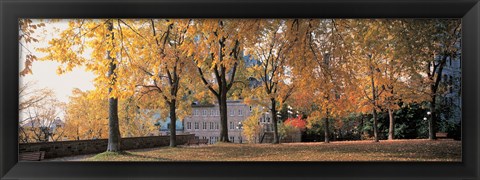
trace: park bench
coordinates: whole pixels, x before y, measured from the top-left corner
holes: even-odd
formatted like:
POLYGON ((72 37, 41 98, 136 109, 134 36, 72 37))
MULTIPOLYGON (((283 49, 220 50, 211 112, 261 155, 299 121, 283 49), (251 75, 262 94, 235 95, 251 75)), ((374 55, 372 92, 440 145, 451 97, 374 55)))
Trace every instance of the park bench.
POLYGON ((194 144, 199 145, 199 140, 197 139, 189 139, 186 144, 186 145, 190 145, 194 144))
POLYGON ((19 161, 39 161, 43 160, 45 155, 45 151, 38 151, 34 152, 27 152, 19 153, 19 161))
POLYGON ((208 144, 208 139, 189 139, 186 144, 187 145, 191 145, 195 144, 197 145, 204 144, 208 144))
POLYGON ((435 134, 437 139, 446 139, 448 135, 448 133, 443 132, 439 132, 435 134))
POLYGON ((200 139, 199 142, 199 144, 203 144, 207 145, 208 143, 208 139, 200 139))

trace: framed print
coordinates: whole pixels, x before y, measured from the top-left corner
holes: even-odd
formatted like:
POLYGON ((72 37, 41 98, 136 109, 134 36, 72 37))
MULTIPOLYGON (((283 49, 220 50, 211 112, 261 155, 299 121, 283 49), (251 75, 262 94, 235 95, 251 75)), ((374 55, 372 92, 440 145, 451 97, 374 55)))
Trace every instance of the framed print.
POLYGON ((129 179, 158 178, 218 178, 247 179, 264 178, 351 179, 479 179, 478 73, 480 5, 477 0, 451 1, 320 1, 174 1, 26 1, 20 0, 1 2, 1 77, 0 82, 1 162, 0 173, 2 179, 98 178, 129 179))

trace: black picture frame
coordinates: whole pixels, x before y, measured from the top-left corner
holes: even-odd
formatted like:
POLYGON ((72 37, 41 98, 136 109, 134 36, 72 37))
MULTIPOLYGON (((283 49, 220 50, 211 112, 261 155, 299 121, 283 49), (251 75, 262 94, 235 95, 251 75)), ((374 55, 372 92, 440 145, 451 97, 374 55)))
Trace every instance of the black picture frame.
POLYGON ((479 137, 479 100, 480 20, 480 4, 478 0, 300 0, 183 0, 144 0, 140 1, 130 0, 36 0, 0 0, 1 46, 0 81, 0 179, 65 179, 69 178, 84 179, 144 179, 148 178, 169 179, 216 179, 220 178, 243 179, 404 179, 480 179, 479 154, 480 150, 479 137), (462 163, 426 162, 276 162, 71 162, 18 162, 18 80, 19 76, 18 31, 18 18, 109 18, 107 17, 128 18, 210 18, 216 17, 227 18, 341 18, 462 18, 463 35, 462 40, 462 109, 462 163))

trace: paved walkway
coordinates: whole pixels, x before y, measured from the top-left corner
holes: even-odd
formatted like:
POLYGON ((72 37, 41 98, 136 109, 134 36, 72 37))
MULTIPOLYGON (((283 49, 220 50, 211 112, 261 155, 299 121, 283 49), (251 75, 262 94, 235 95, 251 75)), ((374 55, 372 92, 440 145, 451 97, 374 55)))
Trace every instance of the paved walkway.
MULTIPOLYGON (((94 156, 98 154, 88 154, 86 155, 80 155, 63 157, 47 159, 41 160, 44 161, 85 161, 85 160, 94 156)), ((156 148, 152 148, 138 149, 129 150, 127 151, 136 152, 142 152, 155 150, 161 148, 165 148, 163 147, 154 147, 156 148)), ((201 147, 205 145, 195 145, 193 146, 189 146, 192 147, 201 147)), ((178 145, 178 147, 184 147, 184 145, 178 145)))
POLYGON ((87 159, 88 158, 95 156, 97 154, 90 154, 86 155, 81 155, 73 156, 63 157, 47 159, 41 160, 44 161, 83 161, 87 159))

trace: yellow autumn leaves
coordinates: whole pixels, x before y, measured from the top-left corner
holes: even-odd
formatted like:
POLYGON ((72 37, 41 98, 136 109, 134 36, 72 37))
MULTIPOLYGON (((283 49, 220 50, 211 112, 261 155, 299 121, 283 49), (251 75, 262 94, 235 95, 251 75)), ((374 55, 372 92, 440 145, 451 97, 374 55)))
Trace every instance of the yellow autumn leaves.
MULTIPOLYGON (((455 24, 454 20, 447 20, 439 22, 433 20, 337 19, 77 19, 68 21, 68 27, 50 40, 48 47, 35 49, 47 55, 38 60, 53 60, 63 64, 56 70, 59 75, 81 65, 96 75, 95 82, 97 98, 116 97, 120 99, 137 98, 146 98, 155 99, 158 103, 156 108, 167 108, 168 104, 177 101, 180 117, 186 116, 192 99, 206 99, 213 101, 207 92, 209 88, 219 90, 223 82, 241 90, 228 94, 232 97, 245 98, 258 105, 272 108, 269 101, 273 99, 276 109, 285 103, 296 104, 318 116, 338 117, 353 112, 368 112, 374 109, 396 109, 400 101, 408 103, 427 100, 430 95, 425 92, 434 81, 426 77, 425 66, 433 60, 433 55, 443 52, 441 44, 447 44, 451 37, 439 39, 431 37, 431 33, 439 33, 435 23, 455 24), (245 82, 250 76, 260 82, 258 87, 250 87, 245 82), (251 55, 255 62, 246 66, 243 55, 251 55), (116 67, 112 76, 108 75, 112 63, 116 67), (218 79, 223 74, 229 74, 219 84, 218 79), (198 73, 199 69, 203 74, 206 86, 198 73), (107 21, 111 22, 113 28, 109 29, 107 21), (418 37, 412 37, 416 29, 418 37), (190 97, 193 93, 198 97, 190 97)), ((29 29, 21 29, 25 32, 23 38, 28 38, 29 29)), ((35 29, 44 24, 25 26, 35 29)), ((25 24, 32 23, 28 20, 20 22, 25 24)))

